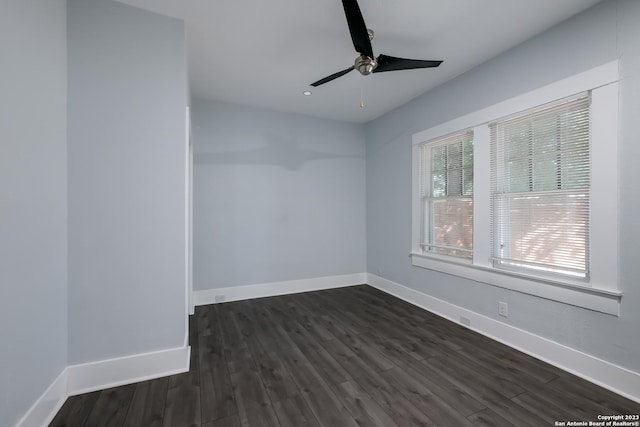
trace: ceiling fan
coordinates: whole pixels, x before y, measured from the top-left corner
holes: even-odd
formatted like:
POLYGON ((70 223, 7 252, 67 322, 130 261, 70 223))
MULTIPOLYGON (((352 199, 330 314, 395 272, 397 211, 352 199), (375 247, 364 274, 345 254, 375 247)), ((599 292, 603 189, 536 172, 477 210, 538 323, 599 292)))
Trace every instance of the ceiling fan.
POLYGON ((344 75, 355 69, 359 71, 362 75, 368 75, 373 73, 400 70, 437 67, 443 62, 436 60, 419 60, 400 58, 381 54, 376 58, 373 53, 371 42, 373 38, 373 31, 367 29, 362 14, 358 5, 357 0, 342 0, 348 25, 353 43, 356 51, 361 55, 356 58, 354 65, 346 69, 330 75, 311 84, 311 86, 316 87, 331 81, 344 75))

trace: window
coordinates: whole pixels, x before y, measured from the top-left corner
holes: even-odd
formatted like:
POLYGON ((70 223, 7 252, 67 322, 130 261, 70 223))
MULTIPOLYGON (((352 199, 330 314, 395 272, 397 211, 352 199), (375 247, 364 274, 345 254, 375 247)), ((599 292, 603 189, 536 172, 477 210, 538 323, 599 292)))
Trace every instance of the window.
POLYGON ((614 61, 431 128, 413 135, 412 264, 484 283, 611 314, 618 314, 621 295, 618 286, 618 92, 618 62, 614 61))
POLYGON ((509 118, 490 123, 491 139, 491 258, 494 266, 524 271, 529 270, 586 279, 588 275, 590 176, 590 95, 583 96, 509 118))
POLYGON ((472 255, 473 241, 473 132, 466 132, 421 145, 421 198, 422 220, 421 247, 423 251, 456 257, 470 259, 472 255))

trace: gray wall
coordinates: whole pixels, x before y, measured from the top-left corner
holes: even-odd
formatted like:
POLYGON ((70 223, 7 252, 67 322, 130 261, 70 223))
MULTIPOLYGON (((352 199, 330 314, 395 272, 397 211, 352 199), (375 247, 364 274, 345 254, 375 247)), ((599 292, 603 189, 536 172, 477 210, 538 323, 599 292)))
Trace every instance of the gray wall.
POLYGON ((365 272, 365 153, 364 132, 361 125, 312 118, 300 115, 274 112, 210 101, 195 100, 192 111, 195 147, 194 166, 194 289, 198 290, 353 273, 365 272))
POLYGON ((0 17, 0 203, 0 426, 13 426, 62 371, 67 362, 67 261, 66 120, 66 8, 64 0, 2 0, 0 17))
POLYGON ((637 161, 640 156, 640 145, 637 140, 640 129, 640 4, 637 0, 620 1, 609 0, 598 5, 508 52, 468 72, 367 125, 367 203, 368 271, 433 296, 497 319, 497 301, 506 301, 509 305, 509 318, 502 320, 515 326, 636 371, 640 371, 640 341, 637 334, 640 321, 640 264, 636 261, 640 250, 640 192, 637 187, 640 177, 637 161), (411 266, 408 254, 411 248, 411 134, 612 60, 621 58, 621 163, 620 250, 621 286, 624 294, 619 318, 411 266))
POLYGON ((89 0, 68 0, 68 64, 69 70, 68 117, 69 279, 69 364, 91 361, 182 346, 185 338, 185 123, 186 89, 184 31, 182 22, 111 1, 89 0))

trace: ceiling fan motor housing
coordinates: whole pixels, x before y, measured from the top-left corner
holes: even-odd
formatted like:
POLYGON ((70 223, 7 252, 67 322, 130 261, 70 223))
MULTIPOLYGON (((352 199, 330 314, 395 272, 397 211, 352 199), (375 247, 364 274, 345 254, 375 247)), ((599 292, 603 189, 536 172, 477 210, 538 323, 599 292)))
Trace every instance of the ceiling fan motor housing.
POLYGON ((357 57, 354 64, 355 69, 363 75, 367 75, 371 74, 378 64, 375 59, 370 58, 366 55, 362 55, 357 57))

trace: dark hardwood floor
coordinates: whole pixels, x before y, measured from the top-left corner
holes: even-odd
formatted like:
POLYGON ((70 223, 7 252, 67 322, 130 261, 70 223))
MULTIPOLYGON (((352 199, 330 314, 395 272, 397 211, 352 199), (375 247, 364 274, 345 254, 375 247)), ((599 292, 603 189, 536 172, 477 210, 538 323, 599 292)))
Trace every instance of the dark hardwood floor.
POLYGON ((198 426, 205 427, 272 426, 293 427, 316 426, 332 427, 351 426, 554 426, 556 421, 597 421, 597 415, 639 414, 640 405, 368 286, 361 286, 198 307, 190 320, 191 370, 186 373, 72 397, 64 405, 50 426, 198 426))

